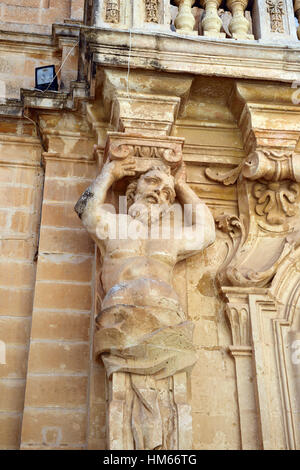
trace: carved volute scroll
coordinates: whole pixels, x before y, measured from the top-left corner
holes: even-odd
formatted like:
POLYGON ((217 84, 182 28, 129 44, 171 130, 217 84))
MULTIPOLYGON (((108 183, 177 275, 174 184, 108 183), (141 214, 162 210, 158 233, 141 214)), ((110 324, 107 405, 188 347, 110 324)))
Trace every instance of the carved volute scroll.
POLYGON ((138 171, 143 172, 147 171, 155 161, 166 166, 172 172, 176 171, 176 169, 182 162, 182 147, 184 139, 180 138, 170 137, 164 138, 156 137, 155 142, 152 138, 114 132, 110 132, 108 137, 106 147, 104 153, 104 160, 116 160, 129 158, 131 157, 135 159, 138 171))
POLYGON ((274 182, 286 180, 291 180, 296 182, 300 182, 300 155, 294 152, 287 150, 280 151, 271 149, 258 148, 249 154, 247 158, 241 162, 241 164, 235 168, 227 172, 221 172, 211 169, 206 169, 206 175, 211 179, 222 183, 225 185, 230 185, 235 183, 241 175, 250 180, 259 180, 261 179, 274 182))

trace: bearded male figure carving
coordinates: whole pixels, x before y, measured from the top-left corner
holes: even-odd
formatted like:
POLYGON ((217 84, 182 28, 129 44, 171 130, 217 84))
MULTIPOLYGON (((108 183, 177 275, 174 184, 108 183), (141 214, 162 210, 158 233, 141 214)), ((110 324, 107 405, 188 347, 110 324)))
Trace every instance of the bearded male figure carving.
POLYGON ((130 378, 131 391, 128 400, 129 417, 128 424, 132 438, 131 449, 176 449, 176 411, 172 394, 172 377, 179 372, 190 370, 196 361, 196 353, 192 341, 193 325, 187 319, 172 285, 173 268, 177 262, 202 250, 215 241, 215 225, 210 211, 187 184, 183 164, 172 177, 170 169, 162 164, 155 165, 142 174, 137 172, 134 157, 123 160, 108 161, 94 182, 79 199, 75 208, 85 227, 101 250, 103 261, 101 278, 105 294, 97 321, 97 329, 95 335, 95 351, 97 356, 103 360, 108 377, 117 372, 126 372, 130 378), (127 189, 128 213, 114 213, 105 202, 109 190, 113 183, 128 176, 134 179, 127 189), (176 197, 179 203, 176 208, 185 206, 185 223, 174 209, 176 197))

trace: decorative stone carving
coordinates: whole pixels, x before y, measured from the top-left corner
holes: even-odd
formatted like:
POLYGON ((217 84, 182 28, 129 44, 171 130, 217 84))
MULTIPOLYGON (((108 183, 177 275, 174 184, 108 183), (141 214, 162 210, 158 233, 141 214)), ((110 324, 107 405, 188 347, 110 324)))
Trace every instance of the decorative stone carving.
POLYGON ((170 32, 171 13, 170 10, 170 0, 134 0, 134 2, 131 2, 132 14, 132 27, 145 31, 154 32, 163 31, 170 32))
POLYGON ((205 9, 205 13, 204 17, 202 21, 202 25, 204 33, 204 36, 219 38, 225 38, 227 34, 220 32, 222 25, 222 21, 218 14, 218 9, 221 4, 221 0, 201 0, 200 4, 205 9))
POLYGON ((255 209, 257 214, 261 216, 265 216, 267 221, 268 222, 273 225, 283 224, 285 220, 285 217, 291 217, 295 215, 297 211, 295 204, 299 195, 299 188, 297 184, 289 181, 285 182, 274 182, 265 184, 261 182, 256 183, 253 187, 253 194, 257 201, 255 209))
MULTIPOLYGON (((84 225, 99 247, 103 256, 102 283, 105 295, 97 321, 95 337, 95 355, 102 359, 111 383, 109 422, 109 447, 123 449, 174 449, 190 446, 184 438, 186 423, 190 422, 187 394, 186 373, 195 365, 196 355, 192 340, 193 325, 187 319, 172 285, 172 272, 176 262, 202 250, 215 240, 214 221, 209 211, 185 182, 185 174, 182 162, 182 139, 170 138, 153 139, 113 133, 108 140, 105 152, 106 161, 99 176, 78 201, 75 208, 84 225), (127 187, 125 208, 121 208, 124 198, 119 202, 119 213, 105 203, 110 188, 122 180, 127 187), (188 204, 188 212, 183 225, 175 206, 175 196, 182 206, 188 204)), ((188 424, 188 434, 192 430, 188 424)))
POLYGON ((300 0, 295 0, 294 2, 294 6, 295 14, 298 20, 299 25, 297 29, 298 40, 299 38, 300 40, 300 0))
POLYGON ((270 21, 271 31, 273 32, 280 33, 284 33, 283 15, 285 14, 283 0, 266 0, 267 8, 267 10, 270 16, 270 21))
POLYGON ((198 35, 197 31, 194 31, 195 21, 194 15, 192 13, 191 9, 195 2, 195 0, 174 0, 179 9, 178 14, 175 21, 176 32, 189 35, 198 35))
POLYGON ((257 240, 249 236, 249 228, 247 229, 245 221, 243 217, 240 219, 235 216, 223 215, 216 218, 217 227, 221 230, 229 235, 230 244, 228 244, 228 250, 227 255, 217 274, 217 278, 221 291, 224 286, 257 287, 263 287, 267 285, 274 275, 279 265, 292 248, 292 246, 288 241, 280 240, 278 244, 271 239, 266 237, 260 240, 260 244, 255 243, 257 240), (260 255, 264 252, 264 256, 260 255))
POLYGON ((248 157, 237 167, 225 173, 221 173, 217 170, 209 169, 206 170, 206 175, 211 179, 215 181, 221 182, 225 185, 230 185, 235 183, 241 175, 250 180, 257 180, 262 179, 268 181, 282 181, 288 179, 293 181, 300 182, 300 155, 286 149, 281 151, 259 148, 250 153, 248 157))
POLYGON ((249 317, 248 304, 236 304, 226 303, 226 312, 230 323, 233 339, 233 345, 249 345, 249 317))
MULTIPOLYGON (((132 6, 131 1, 115 0, 93 0, 93 7, 90 21, 92 26, 99 28, 105 27, 106 28, 110 28, 114 30, 119 29, 127 29, 131 28, 132 24, 132 6)), ((90 34, 95 34, 97 37, 97 32, 93 29, 90 34)))
POLYGON ((146 22, 153 23, 158 23, 159 21, 159 14, 158 10, 159 6, 159 0, 145 0, 146 18, 146 22))
POLYGON ((229 25, 229 31, 231 32, 234 39, 254 39, 254 35, 248 34, 250 23, 245 17, 244 12, 248 4, 248 0, 227 0, 226 4, 229 9, 232 13, 232 19, 229 25))
POLYGON ((120 160, 128 158, 135 158, 138 171, 146 171, 153 162, 153 158, 163 162, 171 168, 174 169, 180 165, 182 161, 182 139, 168 139, 157 137, 156 141, 157 145, 153 142, 153 138, 147 137, 138 137, 116 133, 111 133, 107 141, 106 152, 110 160, 120 160))
POLYGON ((228 254, 218 273, 218 279, 220 286, 249 286, 264 287, 269 283, 277 269, 293 247, 293 241, 286 236, 294 230, 294 217, 299 211, 299 195, 300 191, 298 183, 300 175, 299 166, 299 156, 288 150, 279 151, 270 149, 256 149, 235 168, 222 174, 218 170, 206 169, 206 175, 212 180, 221 182, 225 185, 231 185, 237 182, 240 212, 240 218, 228 215, 221 215, 216 220, 218 228, 229 235, 228 254))
POLYGON ((297 41, 297 32, 295 26, 295 20, 293 10, 293 3, 289 0, 255 0, 252 11, 253 25, 255 37, 264 41, 273 42, 280 41, 280 44, 297 41))
POLYGON ((109 0, 107 1, 106 10, 106 14, 105 21, 108 23, 119 23, 120 19, 120 0, 109 0))

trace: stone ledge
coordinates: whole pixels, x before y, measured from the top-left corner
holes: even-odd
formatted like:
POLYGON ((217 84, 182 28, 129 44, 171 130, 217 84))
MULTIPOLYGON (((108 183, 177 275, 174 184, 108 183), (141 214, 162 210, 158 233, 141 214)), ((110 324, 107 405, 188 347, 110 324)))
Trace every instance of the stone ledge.
POLYGON ((230 76, 236 78, 249 78, 285 81, 289 82, 299 79, 300 65, 299 59, 300 55, 300 41, 285 46, 271 45, 256 41, 247 41, 227 39, 217 40, 201 36, 195 37, 178 36, 174 33, 167 34, 163 33, 154 34, 138 31, 114 31, 107 29, 101 29, 82 27, 87 40, 88 46, 93 55, 94 62, 100 65, 105 65, 128 68, 129 48, 131 43, 130 60, 130 69, 139 68, 169 72, 190 73, 197 75, 203 75, 230 76))

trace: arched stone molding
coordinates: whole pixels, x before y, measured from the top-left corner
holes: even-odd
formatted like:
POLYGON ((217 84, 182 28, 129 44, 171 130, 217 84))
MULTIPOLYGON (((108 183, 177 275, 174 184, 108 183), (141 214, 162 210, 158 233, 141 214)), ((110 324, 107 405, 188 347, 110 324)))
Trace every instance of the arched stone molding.
POLYGON ((288 257, 278 270, 271 287, 270 293, 276 300, 279 315, 278 319, 274 320, 274 335, 278 373, 281 395, 285 432, 286 444, 286 448, 291 449, 300 449, 300 443, 299 420, 300 384, 299 380, 300 374, 300 264, 300 247, 297 247, 288 257))
POLYGON ((242 448, 285 449, 300 449, 299 424, 299 408, 300 320, 299 316, 300 282, 299 213, 300 208, 299 165, 299 130, 297 117, 300 111, 292 103, 290 90, 283 86, 268 89, 266 96, 262 96, 260 87, 238 83, 233 93, 231 106, 243 133, 245 146, 248 156, 236 167, 224 173, 217 168, 207 168, 206 173, 207 177, 226 186, 236 184, 238 200, 239 216, 231 214, 221 214, 216 218, 217 227, 228 235, 228 254, 218 272, 219 287, 226 300, 226 311, 232 334, 232 345, 228 348, 235 360, 242 448), (278 117, 271 130, 266 124, 268 115, 261 104, 265 101, 269 102, 278 117), (286 115, 287 108, 291 113, 286 115))
POLYGON ((300 391, 299 387, 300 365, 300 246, 292 250, 279 267, 269 289, 257 288, 225 287, 221 288, 226 299, 226 311, 232 333, 232 345, 228 348, 235 360, 242 449, 254 448, 295 450, 300 448, 299 413, 300 391))

